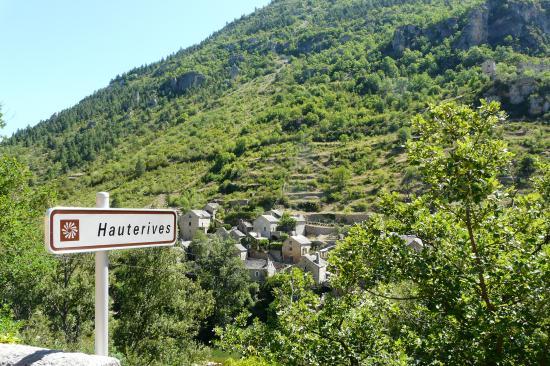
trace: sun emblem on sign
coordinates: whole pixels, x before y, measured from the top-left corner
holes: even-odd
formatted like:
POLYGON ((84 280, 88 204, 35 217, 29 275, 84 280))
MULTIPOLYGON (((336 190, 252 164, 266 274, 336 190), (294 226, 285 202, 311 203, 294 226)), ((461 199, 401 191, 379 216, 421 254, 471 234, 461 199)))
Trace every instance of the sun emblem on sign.
POLYGON ((78 241, 79 239, 79 220, 60 220, 61 241, 78 241))

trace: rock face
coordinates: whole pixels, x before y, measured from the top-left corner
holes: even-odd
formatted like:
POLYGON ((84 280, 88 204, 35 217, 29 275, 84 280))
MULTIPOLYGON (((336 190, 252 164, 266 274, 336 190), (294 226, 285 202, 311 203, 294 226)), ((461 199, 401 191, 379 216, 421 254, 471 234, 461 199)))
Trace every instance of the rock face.
POLYGON ((116 358, 101 356, 89 355, 81 353, 70 353, 59 351, 23 345, 5 344, 0 344, 0 366, 120 366, 120 362, 116 358))
POLYGON ((392 49, 394 54, 401 55, 406 48, 415 49, 417 39, 423 34, 423 30, 415 25, 405 25, 397 28, 394 34, 391 44, 392 49))
POLYGON ((489 9, 485 6, 473 10, 470 14, 466 26, 463 28, 461 36, 457 43, 457 47, 464 49, 467 49, 473 46, 482 44, 487 42, 489 31, 489 26, 488 22, 489 18, 489 9))
POLYGON ((182 74, 178 78, 173 78, 163 85, 163 90, 176 94, 182 94, 192 88, 202 86, 206 82, 206 78, 203 74, 193 71, 182 74))
POLYGON ((407 25, 397 28, 390 45, 390 52, 399 57, 406 48, 414 49, 419 46, 420 37, 424 37, 431 42, 440 42, 444 39, 460 32, 454 43, 455 47, 464 49, 483 44, 497 45, 509 42, 511 38, 515 46, 527 52, 536 53, 545 52, 546 46, 550 41, 550 1, 535 2, 531 1, 493 0, 487 0, 484 4, 470 11, 461 22, 455 18, 450 18, 426 28, 421 28, 414 25, 407 25), (463 24, 460 28, 459 23, 463 24))
POLYGON ((474 10, 468 15, 467 22, 456 45, 464 49, 485 43, 495 45, 504 43, 509 36, 524 50, 539 52, 544 51, 544 44, 548 43, 549 39, 550 25, 549 2, 514 1, 488 0, 485 5, 474 10))

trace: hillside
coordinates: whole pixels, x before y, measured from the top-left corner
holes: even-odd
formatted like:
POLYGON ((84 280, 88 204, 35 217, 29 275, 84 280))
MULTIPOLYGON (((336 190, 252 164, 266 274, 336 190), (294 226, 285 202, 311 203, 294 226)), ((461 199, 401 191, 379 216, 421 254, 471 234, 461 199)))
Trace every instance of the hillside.
POLYGON ((466 104, 477 104, 480 98, 499 99, 511 118, 502 131, 516 154, 513 180, 527 176, 532 155, 549 156, 550 104, 549 24, 550 0, 372 0, 312 1, 276 0, 266 7, 233 22, 198 45, 180 51, 156 63, 116 76, 109 85, 78 103, 31 128, 24 129, 2 143, 1 152, 18 156, 36 173, 36 184, 54 184, 65 203, 91 205, 96 191, 110 191, 117 206, 173 206, 187 208, 213 198, 251 199, 250 211, 257 205, 268 207, 276 203, 304 211, 369 211, 380 189, 397 190, 405 194, 418 189, 418 173, 407 166, 403 143, 411 137, 408 126, 413 115, 424 112, 428 104, 455 98, 466 104))

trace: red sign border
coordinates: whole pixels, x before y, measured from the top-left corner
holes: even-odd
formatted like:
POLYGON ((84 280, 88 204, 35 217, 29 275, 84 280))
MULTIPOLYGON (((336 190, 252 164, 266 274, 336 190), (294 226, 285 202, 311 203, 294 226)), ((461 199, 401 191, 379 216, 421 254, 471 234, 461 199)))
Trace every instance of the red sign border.
POLYGON ((86 253, 86 249, 97 250, 103 249, 108 250, 128 247, 151 246, 161 246, 170 243, 175 243, 177 236, 177 215, 175 211, 168 210, 164 211, 154 210, 143 210, 107 209, 71 209, 55 208, 49 212, 48 218, 49 222, 49 248, 56 253, 71 252, 75 253, 80 251, 86 253), (160 214, 164 215, 168 214, 172 214, 174 218, 174 236, 172 240, 156 242, 128 243, 96 245, 91 245, 68 248, 56 248, 53 244, 53 228, 54 216, 57 214, 68 214, 72 214, 143 214, 160 214))

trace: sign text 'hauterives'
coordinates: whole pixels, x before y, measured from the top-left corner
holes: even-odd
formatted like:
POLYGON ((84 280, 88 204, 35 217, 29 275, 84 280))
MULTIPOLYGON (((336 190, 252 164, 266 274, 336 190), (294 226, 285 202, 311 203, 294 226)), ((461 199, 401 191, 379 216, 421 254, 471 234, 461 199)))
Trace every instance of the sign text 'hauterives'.
POLYGON ((176 212, 171 210, 80 208, 52 208, 47 211, 45 226, 45 244, 48 251, 55 254, 86 252, 117 249, 174 245, 176 238, 176 212))

